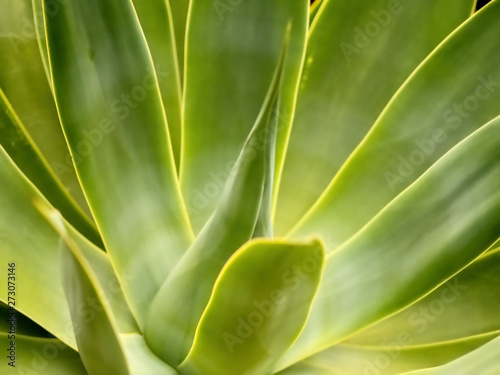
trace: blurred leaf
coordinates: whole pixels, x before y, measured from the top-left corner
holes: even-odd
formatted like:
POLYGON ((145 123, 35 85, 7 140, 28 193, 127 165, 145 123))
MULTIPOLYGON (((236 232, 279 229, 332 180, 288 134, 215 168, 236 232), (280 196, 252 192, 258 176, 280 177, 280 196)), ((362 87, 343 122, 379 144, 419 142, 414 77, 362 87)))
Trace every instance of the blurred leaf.
POLYGON ((15 368, 8 365, 11 360, 8 355, 12 339, 8 337, 7 333, 0 332, 0 344, 4 353, 7 348, 7 356, 2 358, 2 362, 0 365, 0 372, 4 375, 65 375, 87 375, 81 360, 79 354, 57 339, 34 337, 18 334, 15 335, 15 368))
POLYGON ((316 17, 317 14, 321 6, 324 2, 323 0, 316 0, 311 4, 310 11, 310 17, 309 15, 310 20, 309 23, 312 24, 312 23, 316 17))
POLYGON ((408 373, 405 375, 447 375, 470 374, 493 375, 500 373, 500 362, 498 354, 500 350, 500 336, 479 348, 471 352, 466 354, 462 357, 442 366, 434 368, 408 373))
MULTIPOLYGON (((348 1, 332 0, 324 3, 311 29, 308 41, 305 66, 302 74, 293 129, 287 151, 278 197, 275 220, 276 233, 283 235, 301 218, 318 198, 372 126, 390 99, 420 62, 451 32, 470 15, 475 0, 401 0, 348 1)), ((429 85, 425 85, 425 96, 429 99, 429 85)), ((389 146, 386 151, 395 152, 389 146)), ((407 114, 411 106, 405 108, 407 114)), ((447 98, 443 94, 440 99, 447 98)))
MULTIPOLYGON (((390 346, 370 347, 343 345, 336 345, 317 354, 277 374, 280 375, 324 375, 328 374, 337 375, 355 374, 372 375, 396 375, 406 371, 442 365, 475 349, 489 341, 500 334, 500 331, 483 336, 471 338, 464 340, 441 343, 434 345, 410 347, 402 346, 400 342, 390 343, 390 346)), ((398 340, 404 340, 408 337, 401 333, 398 340)))
POLYGON ((305 322, 321 276, 324 257, 324 252, 320 243, 314 241, 308 244, 299 244, 261 240, 254 240, 243 247, 228 261, 218 278, 208 305, 197 329, 194 343, 186 359, 179 367, 180 374, 228 375, 243 374, 249 375, 270 373, 273 365, 293 342, 300 332, 305 322))
POLYGON ((172 148, 177 171, 179 170, 182 125, 181 120, 181 83, 174 34, 173 23, 168 0, 156 1, 158 0, 134 0, 134 5, 148 44, 156 69, 156 75, 161 93, 161 97, 166 114, 170 139, 172 144, 172 148))
POLYGON ((179 69, 181 76, 181 84, 183 80, 184 66, 186 28, 187 22, 189 5, 191 0, 166 0, 170 5, 172 17, 174 28, 176 47, 179 65, 179 69))
POLYGON ((96 0, 74 0, 62 6, 57 14, 49 18, 49 3, 45 3, 47 37, 56 99, 64 129, 73 154, 77 159, 77 172, 128 303, 140 327, 144 326, 146 315, 153 297, 191 242, 192 235, 180 192, 162 104, 151 58, 131 2, 112 0, 104 2, 96 0), (135 279, 134 283, 125 283, 125 274, 135 279))
POLYGON ((336 343, 371 324, 400 310, 421 298, 466 266, 488 248, 497 238, 500 230, 500 149, 497 136, 500 131, 500 117, 477 131, 450 151, 412 185, 387 206, 365 227, 336 251, 330 253, 325 266, 325 274, 306 327, 283 361, 282 366, 291 364, 336 343))
MULTIPOLYGON (((211 295, 215 281, 224 265, 232 254, 246 242, 252 238, 259 217, 266 217, 260 214, 266 207, 261 204, 270 162, 269 156, 274 150, 275 123, 271 120, 281 76, 283 59, 281 59, 260 114, 252 130, 234 167, 222 198, 216 210, 158 293, 152 305, 146 330, 146 337, 156 354, 168 362, 175 366, 182 362, 192 346, 197 326, 211 295)), ((266 222, 270 223, 270 219, 261 224, 263 228, 266 222)))
POLYGON ((447 282, 411 306, 350 338, 346 343, 356 345, 380 345, 397 337, 399 332, 409 332, 411 336, 411 345, 434 344, 439 342, 463 339, 468 337, 481 335, 500 330, 500 299, 496 297, 500 296, 500 248, 494 251, 490 251, 463 270, 447 282))
MULTIPOLYGON (((413 182, 438 159, 455 145, 484 124, 500 114, 498 103, 500 99, 500 56, 498 52, 500 40, 494 36, 500 32, 500 2, 494 1, 473 16, 452 34, 425 60, 400 89, 383 112, 370 132, 346 163, 325 192, 293 231, 293 237, 300 238, 310 235, 321 235, 328 240, 330 250, 340 245, 359 230, 403 190, 413 182)), ((305 185, 315 185, 309 178, 305 185)), ((308 168, 313 169, 309 163, 308 168)))
POLYGON ((289 32, 289 44, 285 59, 279 104, 275 114, 278 122, 276 164, 281 163, 284 144, 291 122, 305 46, 308 23, 308 0, 293 1, 285 0, 268 1, 264 0, 244 1, 230 3, 222 0, 192 0, 190 11, 185 68, 184 131, 180 180, 195 232, 199 232, 217 206, 234 164, 260 110, 282 50, 285 37, 289 32))
MULTIPOLYGON (((0 55, 0 86, 23 124, 27 132, 50 166, 66 188, 90 217, 90 212, 78 182, 58 117, 52 94, 43 65, 40 53, 35 26, 31 0, 0 0, 0 55)), ((52 12, 55 6, 60 6, 57 2, 51 1, 52 12)))
POLYGON ((45 196, 79 231, 96 244, 102 247, 102 242, 95 226, 67 192, 64 187, 54 174, 26 131, 1 89, 0 90, 0 144, 16 164, 30 180, 45 196))

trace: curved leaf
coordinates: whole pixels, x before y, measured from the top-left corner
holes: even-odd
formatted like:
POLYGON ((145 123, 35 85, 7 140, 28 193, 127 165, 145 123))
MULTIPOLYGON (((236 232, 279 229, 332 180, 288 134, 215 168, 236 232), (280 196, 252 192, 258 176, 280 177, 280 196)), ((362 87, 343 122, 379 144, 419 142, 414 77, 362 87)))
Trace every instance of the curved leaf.
POLYGON ((304 324, 321 277, 324 255, 322 245, 316 241, 306 244, 254 240, 243 247, 227 262, 218 279, 208 305, 197 329, 194 343, 186 359, 179 367, 180 374, 230 375, 237 374, 264 374, 269 373, 273 365, 293 342, 300 332, 304 324))
POLYGON ((93 0, 75 0, 62 5, 57 14, 50 18, 47 0, 44 9, 50 62, 57 105, 69 146, 76 163, 77 172, 128 302, 139 325, 143 328, 150 301, 191 242, 192 235, 180 192, 161 99, 151 58, 131 2, 118 0, 103 1, 93 0), (138 281, 126 284, 125 275, 136 277, 138 281))
POLYGON ((398 375, 403 372, 442 365, 468 353, 498 336, 500 332, 494 333, 479 337, 475 337, 464 340, 441 343, 436 345, 413 347, 404 347, 404 341, 409 339, 403 331, 389 346, 370 347, 343 345, 337 345, 323 351, 277 374, 280 375, 344 375, 348 374, 379 375, 398 375))
POLYGON ((497 239, 500 232, 500 150, 498 136, 500 129, 499 117, 476 132, 451 150, 410 187, 393 201, 357 234, 327 258, 324 277, 306 327, 281 365, 290 364, 338 342, 365 327, 400 310, 424 296, 455 274, 484 252, 497 239))
POLYGON ((269 155, 274 151, 275 124, 271 118, 272 111, 276 102, 281 75, 282 64, 281 60, 260 114, 245 144, 238 160, 232 172, 224 194, 214 214, 207 223, 158 293, 152 305, 146 330, 146 338, 156 353, 162 358, 173 365, 177 365, 184 359, 192 345, 198 323, 209 300, 216 279, 225 263, 234 252, 252 237, 262 212, 265 208, 262 203, 270 161, 269 155))
POLYGON ((447 282, 411 306, 350 338, 347 343, 357 345, 380 345, 397 337, 400 332, 408 332, 411 337, 411 345, 435 344, 444 341, 449 341, 463 339, 468 337, 481 335, 500 330, 500 302, 497 297, 500 293, 500 248, 496 250, 488 252, 447 282))
POLYGON ((179 170, 182 126, 181 121, 181 83, 174 34, 174 29, 169 2, 168 0, 135 0, 134 5, 148 44, 155 65, 157 77, 164 109, 166 113, 170 138, 177 170, 179 170))
MULTIPOLYGON (((90 215, 86 201, 81 190, 59 121, 51 90, 47 80, 42 61, 35 27, 31 0, 21 0, 17 1, 1 0, 0 27, 0 86, 37 147, 55 173, 69 192, 83 209, 90 215)), ((54 6, 61 7, 58 2, 51 1, 51 14, 55 10, 54 6)))
POLYGON ((499 373, 500 369, 500 363, 498 355, 500 348, 500 336, 479 348, 471 352, 466 354, 462 357, 442 366, 434 368, 408 373, 405 375, 445 375, 468 374, 476 374, 493 375, 499 373))
POLYGON ((276 111, 279 118, 277 137, 276 165, 280 165, 284 142, 290 126, 305 46, 308 23, 308 0, 293 1, 285 0, 268 1, 264 0, 229 2, 218 0, 192 0, 187 34, 183 115, 184 119, 184 131, 180 177, 183 192, 195 232, 199 232, 217 206, 232 168, 260 110, 281 54, 284 38, 289 33, 289 42, 283 70, 282 94, 276 111))
POLYGON ((79 231, 96 244, 102 247, 102 241, 96 227, 68 194, 67 191, 54 174, 26 131, 1 89, 0 90, 0 144, 16 164, 30 180, 45 196, 79 231))
POLYGON ((297 109, 286 157, 276 210, 275 225, 277 233, 284 234, 300 219, 318 198, 355 148, 367 133, 392 96, 421 61, 450 33, 471 14, 474 0, 416 0, 376 0, 369 3, 358 1, 329 0, 325 2, 312 27, 308 41, 306 60, 297 101, 297 109))
POLYGON ((185 46, 186 30, 188 15, 189 6, 191 0, 166 0, 169 4, 171 8, 172 17, 174 28, 176 47, 179 65, 179 69, 181 74, 181 83, 183 79, 184 66, 185 46))
MULTIPOLYGON (((2 358, 2 362, 0 368, 1 373, 5 375, 17 375, 21 374, 30 375, 87 375, 87 374, 78 353, 57 339, 34 337, 16 334, 15 341, 15 367, 9 366, 11 362, 9 356, 2 358)), ((10 349, 12 339, 6 333, 0 332, 0 344, 2 348, 10 349)))
POLYGON ((495 37, 500 31, 500 2, 494 1, 473 16, 445 40, 419 67, 404 84, 385 109, 370 132, 348 160, 321 197, 292 232, 294 237, 301 238, 308 235, 321 235, 329 238, 330 250, 337 247, 357 232, 386 205, 415 180, 438 159, 455 145, 484 124, 500 114, 498 103, 500 99, 500 70, 499 39, 495 37), (479 61, 476 56, 484 56, 479 61))

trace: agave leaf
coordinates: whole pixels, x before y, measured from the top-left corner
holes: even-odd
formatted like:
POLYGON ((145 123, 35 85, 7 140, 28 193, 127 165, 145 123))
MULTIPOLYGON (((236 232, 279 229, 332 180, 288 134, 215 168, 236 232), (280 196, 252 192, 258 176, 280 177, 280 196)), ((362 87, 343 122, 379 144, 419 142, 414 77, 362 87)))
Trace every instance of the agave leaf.
MULTIPOLYGON (((87 375, 85 369, 78 353, 57 339, 36 337, 18 334, 15 334, 15 368, 7 364, 12 360, 3 356, 0 368, 1 373, 5 375, 13 374, 38 375, 87 375)), ((0 344, 2 348, 9 350, 12 340, 6 332, 0 332, 0 344)))
MULTIPOLYGON (((431 345, 410 347, 402 346, 400 342, 393 342, 389 346, 371 347, 343 345, 336 345, 317 354, 277 374, 280 375, 315 375, 338 374, 395 375, 403 372, 441 365, 451 361, 477 348, 498 336, 500 332, 495 332, 487 335, 431 345)), ((401 333, 398 340, 405 340, 409 338, 401 333)))
MULTIPOLYGON (((2 211, 0 218, 0 257, 9 263, 14 262, 23 276, 16 280, 17 288, 22 291, 22 297, 15 302, 18 311, 30 318, 72 348, 76 348, 76 344, 68 308, 61 283, 59 244, 59 236, 47 222, 39 210, 50 211, 52 207, 21 172, 1 147, 0 150, 0 180, 4 182, 0 186, 0 204, 2 211), (37 204, 36 209, 33 202, 37 204)), ((121 289, 113 273, 108 256, 66 223, 66 227, 73 240, 78 244, 93 268, 103 286, 105 294, 109 301, 122 332, 137 332, 138 330, 125 302, 121 289)), ((0 299, 6 303, 8 299, 7 286, 4 282, 0 291, 0 299)), ((85 306, 86 316, 92 314, 92 305, 85 306)), ((133 283, 133 279, 127 275, 123 280, 127 283, 133 283)))
POLYGON ((369 2, 333 0, 325 3, 310 31, 304 69, 297 101, 297 109, 278 192, 275 220, 275 232, 283 235, 299 220, 320 196, 351 153, 367 133, 392 96, 421 61, 451 32, 470 15, 474 0, 458 0, 451 5, 448 0, 395 1, 377 0, 369 2))
POLYGON ((61 128, 51 90, 47 80, 39 50, 37 34, 35 28, 31 0, 21 0, 17 1, 1 0, 0 29, 0 86, 25 127, 26 130, 52 169, 70 193, 82 208, 90 215, 87 204, 80 188, 61 128))
POLYGON ((153 354, 147 345, 142 335, 136 333, 134 334, 121 334, 120 338, 125 350, 131 374, 140 375, 148 374, 161 375, 173 375, 178 373, 153 354))
POLYGON ((157 70, 160 74, 157 75, 161 96, 167 119, 170 138, 177 170, 179 170, 181 139, 181 83, 174 34, 174 29, 169 2, 168 0, 156 1, 158 0, 134 0, 134 5, 136 10, 157 70))
MULTIPOLYGON (((282 69, 283 58, 279 64, 260 114, 247 140, 233 169, 223 197, 214 213, 158 293, 152 305, 146 329, 146 338, 154 350, 161 358, 174 365, 181 363, 191 348, 198 323, 209 300, 216 279, 224 265, 232 254, 246 242, 251 239, 260 218, 267 216, 261 212, 267 208, 262 203, 266 182, 269 181, 268 170, 270 162, 269 154, 274 151, 274 137, 276 133, 275 123, 271 118, 277 98, 282 69)), ((263 231, 265 226, 271 220, 264 220, 260 226, 263 231)), ((267 213, 270 219, 270 205, 267 213)))
POLYGON ((52 81, 50 73, 50 69, 48 57, 48 53, 46 40, 44 20, 43 7, 42 0, 32 0, 32 8, 34 21, 34 25, 41 58, 46 76, 51 90, 53 89, 52 85, 52 81))
POLYGON ((36 185, 50 202, 61 211, 64 216, 83 234, 99 246, 103 246, 98 232, 95 226, 76 203, 55 175, 26 131, 1 89, 0 90, 0 143, 12 159, 23 172, 28 177, 32 183, 36 185))
POLYGON ((415 345, 435 344, 439 342, 457 340, 473 336, 477 336, 500 330, 500 302, 497 297, 500 293, 500 248, 488 252, 447 282, 413 305, 393 316, 348 339, 346 343, 357 345, 382 345, 388 341, 396 339, 400 332, 407 332, 410 337, 408 344, 415 345))
POLYGON ((269 373, 273 365, 292 343, 300 332, 306 319, 321 276, 324 257, 322 245, 316 241, 306 244, 289 243, 265 240, 253 240, 237 251, 224 267, 217 281, 209 303, 198 326, 194 343, 186 359, 179 367, 180 374, 231 375, 244 373, 248 375, 269 373))
POLYGON ((406 373, 404 375, 445 375, 468 374, 494 375, 500 373, 500 363, 498 354, 500 350, 500 336, 479 348, 451 362, 439 367, 406 373))
POLYGON ((309 13, 310 13, 309 17, 310 21, 309 20, 310 25, 312 24, 321 7, 322 4, 324 4, 324 0, 315 0, 311 5, 309 13))
POLYGON ((86 369, 90 373, 129 374, 124 350, 119 338, 119 331, 116 323, 112 318, 112 314, 106 299, 102 297, 102 291, 99 282, 90 265, 79 248, 66 233, 63 221, 56 221, 54 225, 63 239, 62 245, 62 271, 64 288, 69 307, 79 353, 86 369), (81 307, 86 305, 91 300, 93 305, 92 315, 82 314, 81 307))
POLYGON ((174 28, 176 47, 179 65, 179 70, 181 74, 181 84, 183 80, 184 65, 185 45, 186 30, 188 15, 189 6, 191 0, 166 0, 169 4, 171 9, 172 17, 174 28))
POLYGON ((277 112, 279 119, 277 138, 276 164, 280 163, 285 136, 289 131, 305 46, 308 23, 308 0, 295 1, 283 0, 270 1, 262 0, 231 2, 216 0, 191 0, 186 55, 183 116, 184 120, 184 134, 180 176, 181 184, 195 232, 199 232, 217 206, 232 168, 259 112, 280 57, 285 36, 289 33, 289 43, 283 71, 282 93, 277 112))
POLYGON ((414 181, 438 159, 460 141, 500 113, 498 105, 500 98, 500 58, 498 52, 500 41, 495 37, 500 31, 500 2, 493 1, 473 16, 455 31, 426 59, 404 84, 385 109, 367 136, 351 156, 324 193, 292 233, 298 238, 310 234, 326 236, 331 244, 329 248, 335 248, 353 235, 396 196, 414 181), (486 57, 478 60, 477 55, 486 57))
POLYGON ((128 303, 140 326, 143 327, 150 301, 191 242, 192 235, 180 192, 162 104, 155 73, 161 77, 161 72, 155 70, 132 4, 126 1, 114 0, 104 2, 96 0, 75 0, 63 5, 55 16, 49 17, 47 2, 45 6, 47 39, 56 100, 65 133, 73 156, 79 159, 76 166, 79 177, 128 303), (125 274, 135 278, 135 283, 125 283, 125 274))
POLYGON ((290 364, 336 343, 363 328, 402 309, 427 294, 470 263, 488 248, 497 239, 500 232, 500 148, 497 143, 500 130, 500 117, 477 131, 450 151, 412 185, 388 205, 365 227, 336 251, 330 253, 325 266, 325 274, 306 327, 281 365, 290 364))

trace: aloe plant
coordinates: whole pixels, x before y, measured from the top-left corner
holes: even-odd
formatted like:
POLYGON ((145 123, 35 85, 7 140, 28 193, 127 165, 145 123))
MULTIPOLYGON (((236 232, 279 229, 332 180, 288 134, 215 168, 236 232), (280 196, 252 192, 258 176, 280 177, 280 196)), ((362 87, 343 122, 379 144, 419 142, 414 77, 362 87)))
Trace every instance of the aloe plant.
POLYGON ((500 120, 500 1, 495 0, 476 13, 474 0, 375 0, 371 1, 291 0, 1 0, 0 22, 0 249, 3 271, 0 291, 2 374, 266 375, 381 374, 494 374, 499 372, 500 328, 500 120))

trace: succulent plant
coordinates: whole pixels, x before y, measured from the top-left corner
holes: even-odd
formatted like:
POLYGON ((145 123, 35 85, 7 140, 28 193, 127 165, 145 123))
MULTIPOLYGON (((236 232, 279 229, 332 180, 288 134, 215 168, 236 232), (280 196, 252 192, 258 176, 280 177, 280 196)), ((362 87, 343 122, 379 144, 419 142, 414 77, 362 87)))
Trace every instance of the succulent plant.
POLYGON ((0 22, 0 251, 3 270, 0 290, 2 374, 265 375, 500 374, 500 241, 500 1, 495 0, 476 13, 474 0, 317 0, 311 7, 308 0, 1 0, 0 22))

